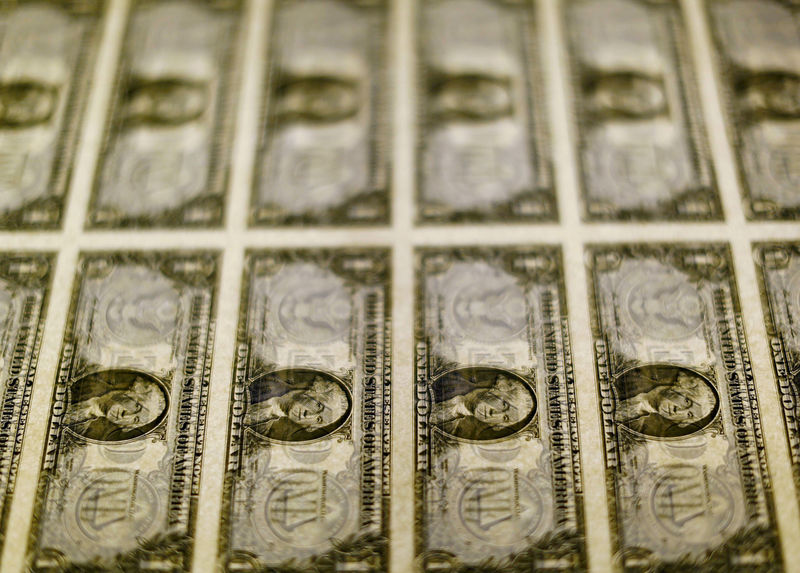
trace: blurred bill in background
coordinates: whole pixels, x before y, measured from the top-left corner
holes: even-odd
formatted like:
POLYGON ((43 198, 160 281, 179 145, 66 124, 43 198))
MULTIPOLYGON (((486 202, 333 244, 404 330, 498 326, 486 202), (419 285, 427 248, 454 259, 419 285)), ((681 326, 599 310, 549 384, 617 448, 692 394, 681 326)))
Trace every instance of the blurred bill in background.
POLYGON ((740 182, 748 215, 754 219, 800 219, 800 3, 772 0, 712 0, 707 3, 709 20, 718 55, 717 61, 729 124, 729 130, 735 150, 740 182))
POLYGON ((417 51, 418 64, 417 99, 419 124, 417 128, 417 220, 421 223, 513 221, 553 221, 557 219, 555 192, 553 187, 548 136, 544 121, 546 106, 543 95, 535 3, 500 0, 431 0, 419 3, 417 51))
POLYGON ((653 2, 646 0, 572 0, 563 3, 575 109, 577 157, 581 183, 584 217, 589 220, 719 220, 722 213, 699 106, 688 41, 679 4, 674 2, 653 2))
POLYGON ((99 41, 101 17, 104 5, 101 0, 69 0, 38 2, 24 1, 0 3, 0 229, 54 229, 60 226, 77 144, 77 137, 99 41))
POLYGON ((271 19, 272 27, 265 70, 266 89, 251 201, 250 223, 257 226, 317 224, 331 226, 344 226, 385 224, 389 222, 388 108, 387 103, 388 71, 387 44, 389 40, 387 21, 389 3, 385 0, 275 0, 271 19))
POLYGON ((240 33, 243 1, 239 0, 154 1, 136 0, 131 10, 103 144, 98 162, 88 220, 89 227, 159 227, 218 226, 222 223, 230 164, 233 111, 237 98, 240 33))

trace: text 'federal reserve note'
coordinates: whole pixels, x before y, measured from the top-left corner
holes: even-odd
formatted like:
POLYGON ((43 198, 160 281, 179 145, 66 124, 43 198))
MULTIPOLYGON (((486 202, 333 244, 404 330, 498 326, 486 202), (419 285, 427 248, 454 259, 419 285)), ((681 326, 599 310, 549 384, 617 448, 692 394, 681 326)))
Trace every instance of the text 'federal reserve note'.
POLYGON ((415 367, 416 549, 418 564, 423 571, 581 571, 586 569, 580 460, 575 392, 560 251, 557 247, 506 247, 494 249, 460 248, 419 250, 416 259, 417 282, 415 367))
POLYGON ((580 173, 584 216, 591 220, 698 220, 721 219, 722 213, 701 116, 687 35, 684 27, 679 3, 642 0, 570 0, 563 3, 575 109, 577 157, 580 173))
POLYGON ((593 292, 593 328, 594 344, 614 557, 619 569, 627 572, 690 569, 694 571, 781 571, 782 562, 753 375, 745 339, 729 248, 720 244, 665 245, 615 245, 591 247, 587 252, 593 292))
POLYGON ((130 14, 104 140, 97 166, 93 193, 87 223, 93 227, 158 227, 219 226, 222 221, 229 170, 233 103, 236 99, 239 34, 243 2, 239 0, 158 1, 135 0, 130 14))
POLYGON ((12 495, 17 477, 19 459, 35 376, 45 313, 51 285, 51 275, 55 257, 49 254, 29 254, 13 252, 0 254, 0 549, 3 544, 12 495))
POLYGON ((28 550, 29 570, 41 572, 114 570, 183 572, 190 566, 209 386, 218 259, 214 253, 189 252, 89 253, 80 258, 52 401, 51 413, 28 550))
POLYGON ((391 259, 389 250, 348 248, 339 250, 251 252, 247 255, 229 423, 229 452, 224 494, 221 536, 221 566, 228 571, 385 571, 388 557, 391 363, 390 280, 391 259))
POLYGON ((776 376, 793 470, 795 484, 800 484, 800 405, 798 401, 800 394, 800 243, 762 243, 754 245, 754 253, 758 269, 768 342, 776 376))
POLYGON ((85 99, 89 89, 91 72, 99 42, 100 23, 104 4, 102 0, 65 0, 33 1, 0 1, 0 228, 10 230, 23 229, 53 229, 60 225, 77 142, 77 136, 85 99))
POLYGON ((387 48, 389 38, 387 21, 389 5, 388 0, 275 0, 273 9, 268 58, 265 68, 266 93, 256 162, 250 221, 254 225, 286 225, 319 224, 343 226, 384 223, 389 221, 388 127, 387 88, 389 78, 387 48))
POLYGON ((709 0, 707 4, 710 25, 717 50, 717 60, 729 123, 729 131, 733 141, 746 208, 750 217, 760 219, 800 219, 800 93, 800 4, 787 0, 709 0))
POLYGON ((420 222, 487 221, 551 221, 557 218, 555 193, 552 178, 548 135, 544 125, 545 104, 540 69, 539 43, 534 2, 507 0, 429 0, 419 4, 417 40, 418 75, 417 80, 418 129, 417 156, 417 217, 420 222))

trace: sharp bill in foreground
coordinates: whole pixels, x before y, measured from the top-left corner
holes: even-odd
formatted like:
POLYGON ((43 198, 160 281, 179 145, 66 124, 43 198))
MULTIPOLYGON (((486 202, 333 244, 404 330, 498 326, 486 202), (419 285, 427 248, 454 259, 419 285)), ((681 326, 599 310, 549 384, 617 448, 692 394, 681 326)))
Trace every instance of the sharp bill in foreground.
POLYGON ((321 563, 346 566, 359 571, 385 570, 388 559, 388 526, 391 435, 390 420, 391 386, 390 254, 388 250, 347 248, 338 250, 249 252, 247 259, 231 397, 228 461, 225 482, 220 547, 221 567, 227 571, 306 571, 321 563))
POLYGON ((417 289, 415 365, 416 551, 422 571, 442 570, 569 571, 586 569, 580 457, 575 392, 559 247, 510 247, 493 249, 461 248, 419 250, 416 259, 417 289))
POLYGON ((727 246, 719 244, 599 245, 589 248, 590 287, 593 292, 593 334, 613 549, 624 572, 648 571, 660 567, 685 567, 700 571, 714 571, 741 564, 772 571, 780 570, 781 556, 754 377, 747 348, 732 261, 727 246))
POLYGON ((81 256, 51 406, 51 412, 28 549, 29 567, 36 572, 61 571, 67 567, 113 569, 139 568, 145 563, 161 571, 183 571, 191 564, 197 498, 204 441, 214 327, 213 320, 218 260, 215 253, 185 252, 87 254, 81 256))

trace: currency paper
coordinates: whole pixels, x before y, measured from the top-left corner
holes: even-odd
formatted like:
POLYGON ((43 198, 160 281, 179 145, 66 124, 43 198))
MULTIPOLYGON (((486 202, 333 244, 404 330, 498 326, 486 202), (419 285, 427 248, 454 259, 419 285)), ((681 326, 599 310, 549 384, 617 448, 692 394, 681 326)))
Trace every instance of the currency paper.
POLYGON ((788 572, 800 570, 800 178, 800 2, 793 0, 0 0, 0 573, 516 573, 788 572))

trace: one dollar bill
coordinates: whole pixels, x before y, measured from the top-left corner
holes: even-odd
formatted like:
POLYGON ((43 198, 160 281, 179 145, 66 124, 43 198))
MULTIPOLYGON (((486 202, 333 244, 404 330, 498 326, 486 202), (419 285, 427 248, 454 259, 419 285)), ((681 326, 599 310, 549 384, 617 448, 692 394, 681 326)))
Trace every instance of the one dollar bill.
POLYGON ((552 221, 557 218, 555 193, 553 185, 548 137, 544 119, 546 109, 543 95, 535 3, 531 1, 485 0, 431 0, 419 3, 417 52, 419 62, 417 93, 419 112, 417 155, 417 217, 420 222, 552 221))
POLYGON ((102 570, 179 572, 190 567, 194 524, 204 442, 214 325, 215 292, 218 270, 218 255, 204 252, 90 253, 80 258, 55 386, 28 550, 29 570, 43 572, 102 570))
POLYGON ((391 356, 390 327, 390 251, 383 249, 347 249, 334 250, 251 252, 247 255, 229 423, 229 451, 224 493, 220 549, 221 568, 227 571, 385 571, 387 566, 391 434, 390 429, 391 356))
POLYGON ((156 227, 219 226, 222 222, 230 162, 233 107, 236 97, 238 56, 243 2, 239 0, 219 0, 169 1, 135 0, 130 14, 104 140, 97 166, 94 188, 87 223, 93 227, 156 227))
POLYGON ((800 243, 758 243, 753 248, 759 274, 762 300, 769 347, 772 357, 786 430, 786 436, 792 463, 795 483, 800 487, 800 405, 798 401, 800 394, 800 243))
POLYGON ((584 213, 589 220, 700 220, 721 219, 722 212, 699 106, 687 36, 679 3, 642 0, 570 0, 563 3, 568 42, 577 131, 576 140, 584 213))
POLYGON ((51 278, 55 257, 49 254, 13 253, 0 253, 0 549, 3 542, 14 488, 24 432, 35 378, 45 312, 51 287, 51 278))
POLYGON ((250 216, 252 225, 294 225, 311 224, 340 225, 383 224, 389 221, 388 127, 387 90, 388 0, 343 1, 337 0, 276 0, 273 8, 268 61, 265 68, 266 96, 261 123, 250 216))
POLYGON ((717 49, 717 62, 738 169, 748 216, 758 219, 800 219, 800 211, 800 98, 800 6, 796 2, 776 0, 710 0, 706 3, 713 38, 717 49))
POLYGON ((587 567, 584 537, 581 473, 574 381, 560 253, 558 247, 510 247, 491 249, 465 248, 432 248, 418 251, 416 261, 417 281, 415 371, 416 522, 416 554, 422 571, 582 571, 587 567))
POLYGON ((99 42, 100 23, 104 4, 101 0, 4 1, 0 2, 0 229, 53 229, 60 226, 77 143, 78 129, 90 83, 89 79, 99 42))
POLYGON ((782 563, 754 378, 747 348, 729 247, 719 244, 599 245, 589 248, 590 286, 593 292, 593 333, 613 551, 618 568, 627 572, 690 569, 697 571, 781 571, 782 563))

